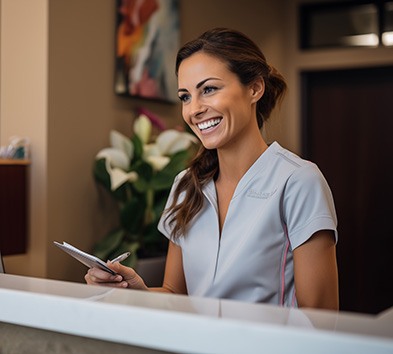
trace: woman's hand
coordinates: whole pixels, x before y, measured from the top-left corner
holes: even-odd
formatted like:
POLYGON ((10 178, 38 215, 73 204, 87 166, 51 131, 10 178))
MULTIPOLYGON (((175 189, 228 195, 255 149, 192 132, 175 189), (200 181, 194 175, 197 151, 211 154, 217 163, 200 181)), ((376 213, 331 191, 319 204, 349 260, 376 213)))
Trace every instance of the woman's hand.
POLYGON ((179 294, 187 294, 186 284, 183 269, 181 248, 171 241, 170 240, 169 245, 163 286, 161 287, 148 288, 141 277, 136 273, 134 269, 122 265, 118 262, 112 263, 108 260, 107 266, 118 274, 112 275, 109 273, 98 268, 90 268, 85 276, 86 284, 95 285, 99 285, 120 288, 128 288, 158 292, 174 293, 179 294))
POLYGON ((143 290, 148 290, 148 288, 145 284, 142 278, 136 273, 134 269, 122 265, 118 262, 112 263, 109 260, 106 265, 115 272, 118 274, 113 275, 105 271, 98 268, 90 268, 85 276, 85 280, 87 284, 93 285, 97 285, 113 287, 120 288, 129 288, 143 290))

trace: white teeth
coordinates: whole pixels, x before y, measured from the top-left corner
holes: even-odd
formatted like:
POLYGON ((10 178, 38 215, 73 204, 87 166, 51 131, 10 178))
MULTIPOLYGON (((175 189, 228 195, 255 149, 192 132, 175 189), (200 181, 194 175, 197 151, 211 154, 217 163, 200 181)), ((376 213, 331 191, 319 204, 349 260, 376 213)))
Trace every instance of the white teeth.
POLYGON ((221 119, 214 119, 201 123, 199 123, 198 126, 200 130, 204 130, 217 125, 220 123, 221 119))

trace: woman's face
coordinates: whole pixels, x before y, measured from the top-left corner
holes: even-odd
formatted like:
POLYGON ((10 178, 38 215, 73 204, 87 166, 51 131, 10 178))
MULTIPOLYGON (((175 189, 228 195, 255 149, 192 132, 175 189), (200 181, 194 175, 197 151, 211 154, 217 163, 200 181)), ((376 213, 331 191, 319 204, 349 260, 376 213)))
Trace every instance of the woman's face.
POLYGON ((228 148, 247 138, 250 129, 258 129, 256 119, 256 103, 263 93, 263 83, 261 94, 256 93, 256 85, 244 86, 235 74, 229 70, 224 62, 210 55, 201 52, 197 52, 183 61, 180 65, 178 72, 178 94, 182 104, 182 114, 185 121, 200 139, 205 148, 212 149, 228 148))

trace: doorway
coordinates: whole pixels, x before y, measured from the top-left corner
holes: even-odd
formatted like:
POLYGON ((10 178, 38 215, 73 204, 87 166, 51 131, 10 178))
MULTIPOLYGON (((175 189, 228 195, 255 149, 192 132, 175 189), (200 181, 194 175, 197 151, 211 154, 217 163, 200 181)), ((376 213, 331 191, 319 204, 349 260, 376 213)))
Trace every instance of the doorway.
POLYGON ((393 203, 393 67, 379 67, 344 70, 310 71, 301 73, 302 91, 302 115, 303 129, 302 140, 303 156, 317 164, 326 178, 332 190, 337 211, 339 240, 337 246, 337 258, 339 270, 340 302, 340 310, 375 314, 393 306, 393 203))

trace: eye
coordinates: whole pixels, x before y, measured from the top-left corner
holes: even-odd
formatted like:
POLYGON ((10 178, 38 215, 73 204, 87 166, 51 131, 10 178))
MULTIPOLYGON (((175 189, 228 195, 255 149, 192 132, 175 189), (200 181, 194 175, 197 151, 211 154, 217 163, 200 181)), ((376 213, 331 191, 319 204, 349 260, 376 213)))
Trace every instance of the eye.
POLYGON ((189 101, 190 99, 190 95, 185 93, 181 95, 180 94, 179 98, 182 103, 185 103, 189 101))
POLYGON ((217 87, 213 86, 205 86, 203 89, 203 94, 208 94, 213 92, 217 90, 217 87))

